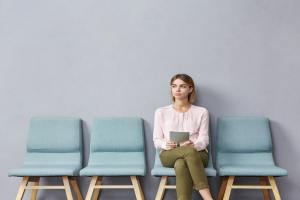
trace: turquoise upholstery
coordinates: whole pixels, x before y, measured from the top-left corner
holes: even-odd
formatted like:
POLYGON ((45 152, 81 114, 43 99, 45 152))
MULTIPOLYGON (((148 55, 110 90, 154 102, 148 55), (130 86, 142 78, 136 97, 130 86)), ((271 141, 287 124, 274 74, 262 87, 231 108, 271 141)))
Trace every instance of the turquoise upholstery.
POLYGON ((217 145, 216 161, 218 173, 221 176, 283 176, 287 175, 287 170, 277 167, 274 162, 272 152, 272 142, 268 119, 263 117, 223 117, 218 119, 217 130, 217 145))
POLYGON ((82 166, 82 133, 81 120, 77 118, 65 117, 35 117, 31 119, 28 135, 27 144, 27 150, 24 163, 22 167, 17 169, 14 169, 9 172, 9 176, 74 176, 78 174, 82 166))
MULTIPOLYGON (((154 167, 151 172, 152 175, 155 176, 175 176, 175 172, 174 168, 168 168, 163 166, 160 160, 159 155, 159 150, 156 150, 155 160, 154 167)), ((209 150, 209 161, 208 165, 205 169, 206 175, 209 176, 216 176, 216 171, 213 166, 212 159, 210 151, 209 150)), ((210 150, 210 148, 208 149, 210 150)))
POLYGON ((113 117, 109 118, 96 118, 93 123, 92 131, 91 135, 90 154, 88 166, 80 171, 80 176, 144 176, 146 172, 144 142, 144 135, 143 122, 141 118, 129 117, 113 117))

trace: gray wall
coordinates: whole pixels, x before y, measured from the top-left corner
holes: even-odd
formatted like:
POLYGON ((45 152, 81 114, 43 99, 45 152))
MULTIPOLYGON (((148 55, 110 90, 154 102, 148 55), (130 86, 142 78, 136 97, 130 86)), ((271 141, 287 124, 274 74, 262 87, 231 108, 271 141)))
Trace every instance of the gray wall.
MULTIPOLYGON (((0 148, 0 181, 1 199, 14 199, 21 178, 7 178, 7 170, 21 165, 24 156, 29 118, 38 115, 51 115, 74 116, 82 118, 84 122, 85 148, 85 165, 88 158, 88 149, 91 123, 94 116, 141 116, 145 123, 147 158, 147 176, 141 180, 147 200, 154 199, 159 179, 149 175, 153 164, 155 150, 152 141, 153 115, 156 108, 170 104, 169 91, 169 80, 172 75, 181 72, 190 74, 196 82, 199 100, 196 104, 209 108, 211 119, 211 135, 215 136, 216 117, 224 115, 263 115, 269 117, 271 122, 276 163, 288 170, 290 176, 277 179, 282 199, 295 200, 299 199, 300 177, 299 172, 299 124, 300 110, 299 103, 300 25, 299 0, 289 0, 202 1, 196 0, 185 1, 105 0, 84 1, 56 0, 46 1, 32 0, 0 0, 0 131, 1 135, 0 148)), ((232 199, 262 199, 261 191, 239 191, 233 193, 232 199)), ((38 194, 41 200, 65 199, 63 191, 43 191, 38 194)), ((125 199, 126 191, 103 191, 103 199, 125 199)), ((89 179, 80 179, 82 194, 86 194, 89 179)), ((210 180, 213 193, 217 193, 219 180, 215 178, 210 180)), ((175 191, 169 191, 164 199, 174 199, 175 191)), ((118 183, 129 182, 125 179, 116 179, 118 183)), ((132 191, 126 199, 135 199, 132 191)), ((200 199, 197 194, 194 199, 200 199)))

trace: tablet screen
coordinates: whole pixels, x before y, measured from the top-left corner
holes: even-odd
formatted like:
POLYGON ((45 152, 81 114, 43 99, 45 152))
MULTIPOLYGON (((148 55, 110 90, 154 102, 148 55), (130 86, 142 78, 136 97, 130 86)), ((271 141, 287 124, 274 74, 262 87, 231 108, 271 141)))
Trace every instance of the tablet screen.
POLYGON ((179 143, 189 140, 189 132, 184 132, 174 131, 170 131, 170 140, 175 141, 173 142, 179 143))

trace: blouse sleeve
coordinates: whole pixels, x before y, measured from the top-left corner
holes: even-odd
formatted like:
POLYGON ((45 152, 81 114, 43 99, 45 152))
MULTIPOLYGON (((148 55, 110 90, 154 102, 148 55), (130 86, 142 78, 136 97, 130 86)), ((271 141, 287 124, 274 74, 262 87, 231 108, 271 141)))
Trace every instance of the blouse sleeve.
POLYGON ((163 134, 161 122, 162 122, 161 115, 160 111, 158 110, 155 111, 154 124, 153 139, 155 148, 158 149, 166 149, 166 141, 163 134))
POLYGON ((209 114, 207 110, 206 109, 201 118, 200 128, 198 133, 198 137, 196 141, 194 142, 194 146, 197 150, 198 151, 205 150, 209 143, 209 114))

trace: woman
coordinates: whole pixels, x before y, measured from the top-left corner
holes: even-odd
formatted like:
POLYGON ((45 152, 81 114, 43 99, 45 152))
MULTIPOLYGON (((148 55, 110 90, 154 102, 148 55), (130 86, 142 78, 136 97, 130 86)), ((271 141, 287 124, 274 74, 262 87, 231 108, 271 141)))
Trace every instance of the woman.
POLYGON ((177 200, 191 200, 193 187, 198 191, 204 200, 211 200, 213 199, 211 195, 205 171, 208 161, 208 154, 206 148, 209 142, 208 130, 209 124, 209 116, 208 112, 205 108, 192 105, 195 100, 195 88, 193 80, 191 77, 185 74, 176 74, 170 81, 173 104, 159 108, 155 111, 154 128, 153 139, 155 147, 160 150, 160 159, 164 167, 174 167, 176 175, 176 182, 177 200), (183 142, 178 145, 174 142, 170 140, 170 131, 180 131, 189 132, 189 140, 183 142))

